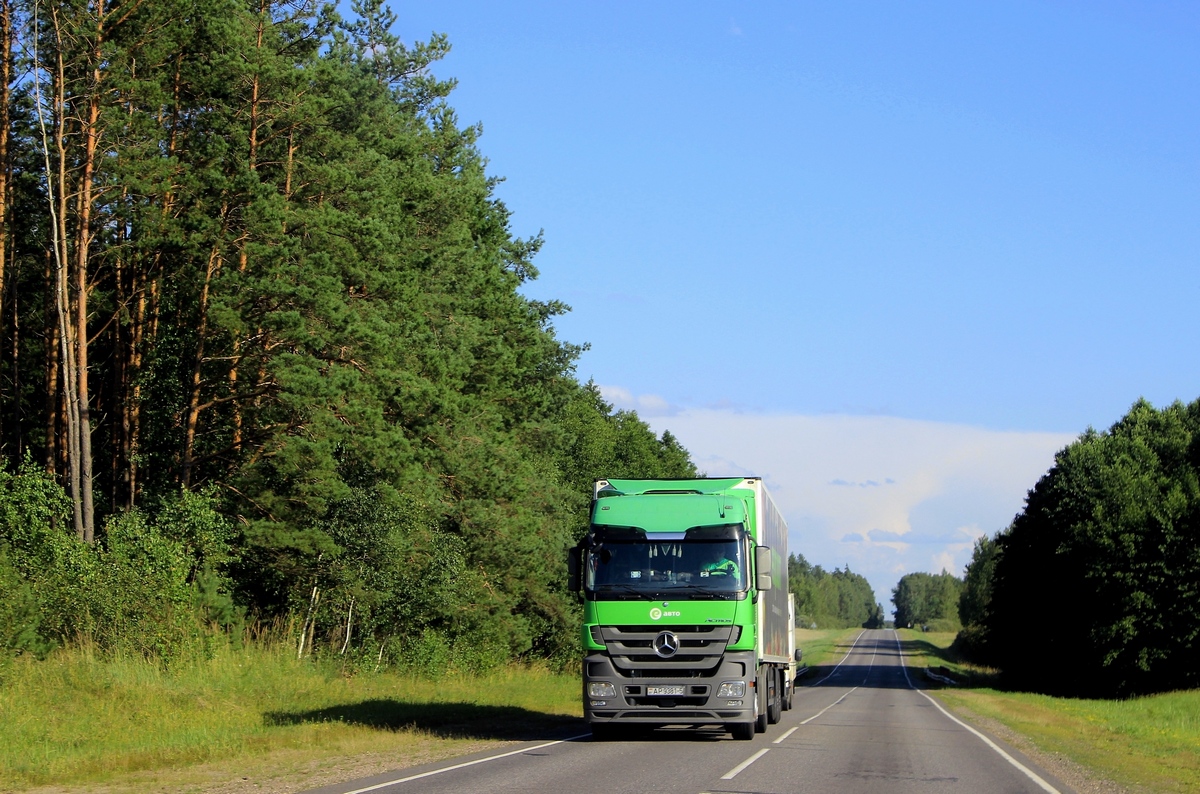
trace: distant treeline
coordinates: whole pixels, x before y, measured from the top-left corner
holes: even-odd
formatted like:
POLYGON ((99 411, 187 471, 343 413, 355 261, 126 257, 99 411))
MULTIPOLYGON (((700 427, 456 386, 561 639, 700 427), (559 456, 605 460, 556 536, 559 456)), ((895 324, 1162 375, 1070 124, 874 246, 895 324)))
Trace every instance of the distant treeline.
POLYGON ((1140 399, 1123 418, 1105 432, 1090 430, 1057 454, 1055 464, 1030 492, 1024 509, 1006 530, 976 543, 959 608, 965 628, 960 641, 969 652, 1002 670, 1012 685, 1065 694, 1106 697, 1200 687, 1200 400, 1159 410, 1140 399))
POLYGON ((1023 510, 1003 532, 977 540, 963 582, 950 575, 908 574, 894 590, 897 625, 934 624, 942 631, 953 627, 951 604, 963 626, 956 643, 966 655, 1001 670, 1007 686, 1072 696, 1115 697, 1200 687, 1200 401, 1157 409, 1140 399, 1121 420, 1103 433, 1090 429, 1056 455, 1055 464, 1029 493, 1023 510))
POLYGON ((896 627, 919 628, 934 631, 957 631, 962 625, 959 619, 959 607, 964 581, 943 570, 941 574, 913 573, 903 576, 892 592, 892 601, 895 606, 894 617, 896 627))
POLYGON ((485 666, 516 657, 571 658, 577 642, 577 607, 566 591, 565 551, 581 533, 593 478, 695 475, 689 456, 668 433, 658 438, 632 413, 616 411, 573 374, 580 348, 556 339, 551 323, 567 307, 522 296, 542 239, 516 237, 477 144, 480 127, 460 124, 447 100, 454 82, 435 79, 428 67, 450 49, 443 36, 405 46, 393 32, 394 16, 376 0, 355 2, 353 21, 314 1, 172 0, 86 4, 0 1, 0 481, 0 643, 9 655, 85 638, 101 648, 125 647, 164 658, 205 642, 211 627, 274 626, 289 632, 299 654, 329 654, 375 666, 404 658, 425 665, 485 666))
POLYGON ((845 628, 855 626, 878 628, 883 626, 883 613, 866 578, 851 572, 848 566, 843 570, 826 571, 820 566, 811 566, 799 552, 789 555, 789 587, 795 597, 797 625, 803 628, 845 628))

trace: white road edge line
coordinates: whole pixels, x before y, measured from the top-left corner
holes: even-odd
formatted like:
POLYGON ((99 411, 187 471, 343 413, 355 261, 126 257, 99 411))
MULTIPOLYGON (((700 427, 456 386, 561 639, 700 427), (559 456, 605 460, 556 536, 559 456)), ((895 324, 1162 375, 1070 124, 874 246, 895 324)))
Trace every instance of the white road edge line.
POLYGON ((772 742, 775 744, 780 744, 785 740, 793 733, 797 730, 799 726, 794 726, 789 729, 777 739, 772 742))
POLYGON ((858 688, 857 686, 842 695, 839 699, 816 714, 800 722, 799 725, 805 725, 818 718, 831 709, 843 701, 850 694, 858 688))
POLYGON ((870 672, 873 667, 873 664, 877 654, 878 648, 877 643, 873 650, 872 656, 868 666, 868 669, 862 685, 866 685, 869 680, 869 676, 870 672))
POLYGON ((959 719, 946 710, 940 703, 923 691, 914 687, 908 675, 898 634, 894 631, 902 668, 910 688, 928 700, 945 716, 977 737, 1009 763, 1023 773, 1042 789, 1050 794, 1062 794, 1058 790, 1034 772, 1014 758, 982 733, 959 719))
POLYGON ((836 674, 838 670, 850 655, 857 643, 865 633, 865 629, 857 636, 854 642, 840 661, 830 673, 819 681, 812 685, 814 687, 818 686, 823 683, 831 677, 836 674))
POLYGON ((583 734, 530 747, 526 747, 504 753, 454 765, 418 774, 376 784, 344 793, 345 794, 362 794, 390 786, 411 781, 478 764, 540 749, 588 737, 591 734, 583 734))
MULTIPOLYGON (((843 657, 831 672, 819 681, 812 685, 814 687, 818 686, 826 681, 834 675, 849 656, 856 646, 858 641, 865 635, 865 631, 861 631, 843 657)), ((844 694, 836 701, 825 708, 816 714, 800 722, 799 725, 805 725, 816 719, 841 702, 851 693, 859 687, 856 686, 844 694)), ((788 736, 792 732, 790 731, 774 743, 778 743, 788 736)), ((873 653, 872 664, 873 664, 874 655, 873 653)))
POLYGON ((768 752, 769 748, 763 748, 721 777, 722 780, 728 780, 733 778, 768 752))

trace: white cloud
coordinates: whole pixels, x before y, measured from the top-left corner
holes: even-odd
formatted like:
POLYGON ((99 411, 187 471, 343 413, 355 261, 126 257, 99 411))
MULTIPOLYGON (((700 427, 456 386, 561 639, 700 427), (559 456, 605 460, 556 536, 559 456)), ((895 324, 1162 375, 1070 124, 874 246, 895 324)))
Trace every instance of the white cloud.
POLYGON ((655 417, 673 416, 679 413, 680 408, 671 404, 660 396, 651 394, 635 395, 627 389, 619 386, 598 385, 604 399, 619 409, 636 410, 640 417, 644 419, 655 417))
MULTIPOLYGON (((886 611, 891 612, 890 591, 900 576, 907 572, 948 570, 961 576, 976 537, 1001 530, 1022 507, 1026 493, 1053 463, 1053 454, 1075 438, 1073 434, 996 431, 970 426, 878 416, 822 415, 771 415, 719 410, 670 407, 670 411, 648 412, 641 415, 658 432, 669 429, 692 454, 700 469, 709 476, 762 475, 790 526, 790 549, 827 568, 847 566, 869 579, 886 611)), ((628 408, 668 403, 660 398, 636 397, 620 387, 601 387, 606 399, 628 408)))

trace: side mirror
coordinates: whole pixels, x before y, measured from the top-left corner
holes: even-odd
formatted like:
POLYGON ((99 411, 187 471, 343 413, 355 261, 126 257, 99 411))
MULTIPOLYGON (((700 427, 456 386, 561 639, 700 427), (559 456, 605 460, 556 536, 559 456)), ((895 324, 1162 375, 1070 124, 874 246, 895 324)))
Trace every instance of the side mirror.
POLYGON ((580 556, 581 548, 575 547, 568 551, 568 587, 570 592, 580 592, 581 588, 581 571, 580 556))
POLYGON ((802 649, 797 648, 795 651, 794 658, 796 662, 802 662, 803 653, 802 649))
POLYGON ((756 589, 760 591, 766 591, 772 589, 773 584, 771 573, 771 549, 766 546, 755 546, 756 589))

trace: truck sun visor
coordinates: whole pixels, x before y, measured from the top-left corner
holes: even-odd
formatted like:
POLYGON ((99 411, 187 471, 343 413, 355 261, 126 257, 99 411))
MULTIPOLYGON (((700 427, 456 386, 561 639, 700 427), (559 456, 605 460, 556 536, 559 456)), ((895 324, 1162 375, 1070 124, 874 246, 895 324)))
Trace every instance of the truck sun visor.
POLYGON ((742 537, 743 525, 739 523, 693 527, 686 530, 685 536, 686 540, 738 540, 742 537))
POLYGON ((612 542, 643 542, 647 540, 647 534, 645 530, 637 527, 627 527, 599 525, 592 527, 592 535, 595 543, 612 542))

